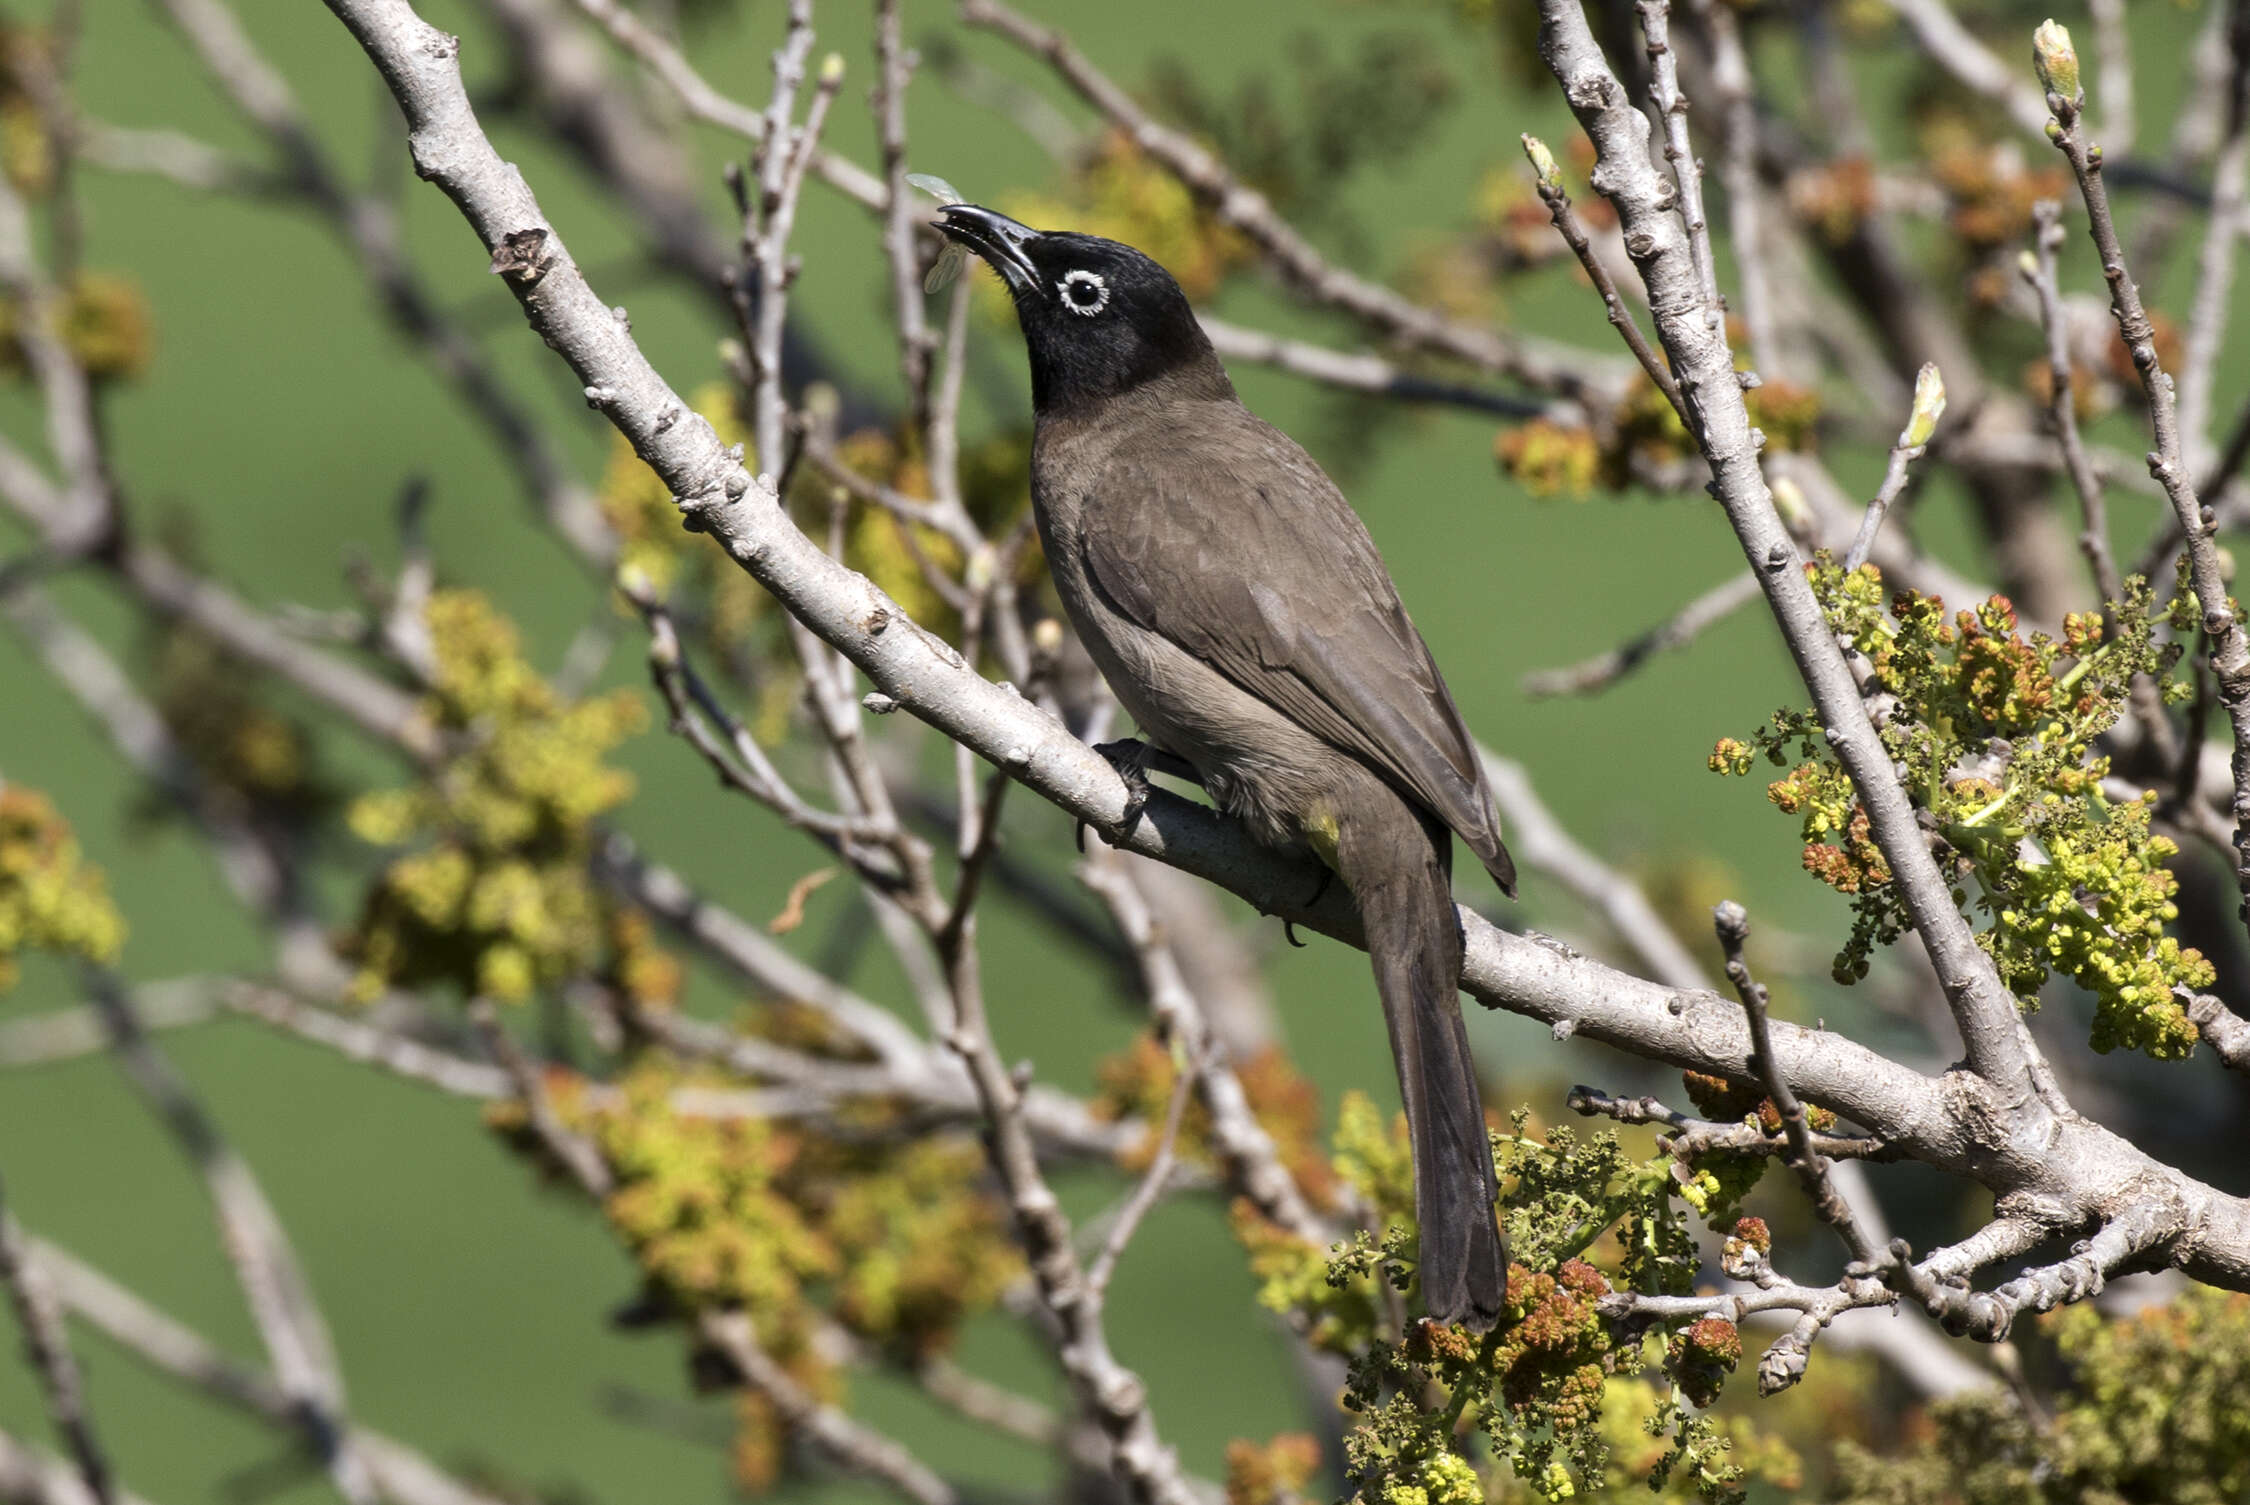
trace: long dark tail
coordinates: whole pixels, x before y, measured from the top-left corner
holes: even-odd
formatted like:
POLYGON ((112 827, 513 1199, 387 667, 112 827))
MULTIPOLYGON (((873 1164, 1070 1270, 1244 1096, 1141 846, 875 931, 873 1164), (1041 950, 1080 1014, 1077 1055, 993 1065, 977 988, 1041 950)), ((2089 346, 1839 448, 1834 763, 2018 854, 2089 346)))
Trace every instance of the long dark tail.
POLYGON ((1503 1317, 1508 1259, 1495 1216, 1497 1189, 1487 1131, 1458 997, 1464 950, 1450 891, 1451 834, 1423 817, 1386 789, 1387 808, 1340 820, 1338 866, 1360 909, 1394 1054, 1413 1150, 1424 1304, 1430 1317, 1484 1331, 1503 1317))

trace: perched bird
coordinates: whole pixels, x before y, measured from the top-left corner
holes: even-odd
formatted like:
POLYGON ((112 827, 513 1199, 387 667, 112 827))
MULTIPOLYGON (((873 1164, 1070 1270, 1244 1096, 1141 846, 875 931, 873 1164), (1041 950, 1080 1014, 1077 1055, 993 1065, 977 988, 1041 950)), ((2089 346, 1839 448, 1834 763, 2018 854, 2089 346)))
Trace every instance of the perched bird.
POLYGON ((1127 245, 1081 234, 1035 231, 989 209, 957 203, 940 210, 939 229, 992 265, 1011 291, 1029 353, 1035 421, 1031 484, 1037 524, 1062 604, 1083 643, 1147 742, 1105 747, 1135 792, 1124 826, 1132 826, 1148 791, 1142 766, 1150 744, 1192 765, 1218 805, 1270 846, 1311 849, 1349 888, 1362 916, 1410 1127, 1424 1303, 1431 1318, 1489 1330, 1503 1315, 1507 1260, 1494 1212, 1497 1182, 1458 997, 1464 947, 1450 893, 1451 837, 1457 833, 1511 896, 1516 880, 1474 744, 1366 529, 1334 484, 1301 447, 1245 409, 1179 286, 1159 264, 1127 245))

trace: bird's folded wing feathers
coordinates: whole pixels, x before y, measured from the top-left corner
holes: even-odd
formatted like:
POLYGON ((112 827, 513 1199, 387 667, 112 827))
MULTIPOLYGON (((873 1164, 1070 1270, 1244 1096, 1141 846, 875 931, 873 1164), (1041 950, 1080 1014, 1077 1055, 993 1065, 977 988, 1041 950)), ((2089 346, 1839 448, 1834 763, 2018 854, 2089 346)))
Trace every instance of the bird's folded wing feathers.
POLYGON ((1309 731, 1376 766, 1448 825, 1506 882, 1512 879, 1476 750, 1423 640, 1409 619, 1366 529, 1322 470, 1287 437, 1248 417, 1235 442, 1198 455, 1115 453, 1090 489, 1079 537, 1087 574, 1123 616, 1184 649, 1309 731))

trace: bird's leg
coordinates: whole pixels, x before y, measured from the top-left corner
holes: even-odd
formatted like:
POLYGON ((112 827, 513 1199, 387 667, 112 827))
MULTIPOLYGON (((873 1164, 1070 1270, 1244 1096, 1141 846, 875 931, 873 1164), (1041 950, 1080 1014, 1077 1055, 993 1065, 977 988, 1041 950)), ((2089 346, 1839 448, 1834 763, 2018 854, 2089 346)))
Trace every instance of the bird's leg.
MULTIPOLYGON (((1304 907, 1309 909, 1317 905, 1332 883, 1334 876, 1333 870, 1323 865, 1318 883, 1304 907)), ((1306 943, 1300 940, 1295 933, 1293 920, 1285 918, 1283 923, 1286 942, 1294 948, 1303 949, 1306 943)))
MULTIPOLYGON (((1103 834, 1112 846, 1120 846, 1138 823, 1152 791, 1146 770, 1156 750, 1141 740, 1128 738, 1096 745, 1094 750, 1102 756, 1120 776, 1128 790, 1126 806, 1115 826, 1103 834)), ((1086 823, 1082 821, 1076 827, 1076 842, 1080 853, 1084 851, 1084 834, 1086 823)))

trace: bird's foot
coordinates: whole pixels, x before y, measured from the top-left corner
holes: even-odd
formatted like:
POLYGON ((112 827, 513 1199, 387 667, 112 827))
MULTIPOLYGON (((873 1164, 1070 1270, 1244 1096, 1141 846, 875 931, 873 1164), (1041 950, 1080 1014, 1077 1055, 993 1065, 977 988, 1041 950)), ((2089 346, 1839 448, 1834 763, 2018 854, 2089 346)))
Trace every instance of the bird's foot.
MULTIPOLYGON (((1127 800, 1118 822, 1101 833, 1111 846, 1121 846, 1139 822, 1152 791, 1146 770, 1154 749, 1138 739, 1123 739, 1096 745, 1095 749, 1119 775, 1127 788, 1127 800)), ((1083 854, 1086 822, 1081 821, 1076 828, 1076 847, 1083 854)))
MULTIPOLYGON (((1316 888, 1303 906, 1308 910, 1316 906, 1325 895, 1334 879, 1334 871, 1323 865, 1316 888)), ((1293 947, 1303 949, 1306 943, 1298 938, 1294 929, 1294 921, 1285 918, 1283 922, 1286 942, 1293 947)))

